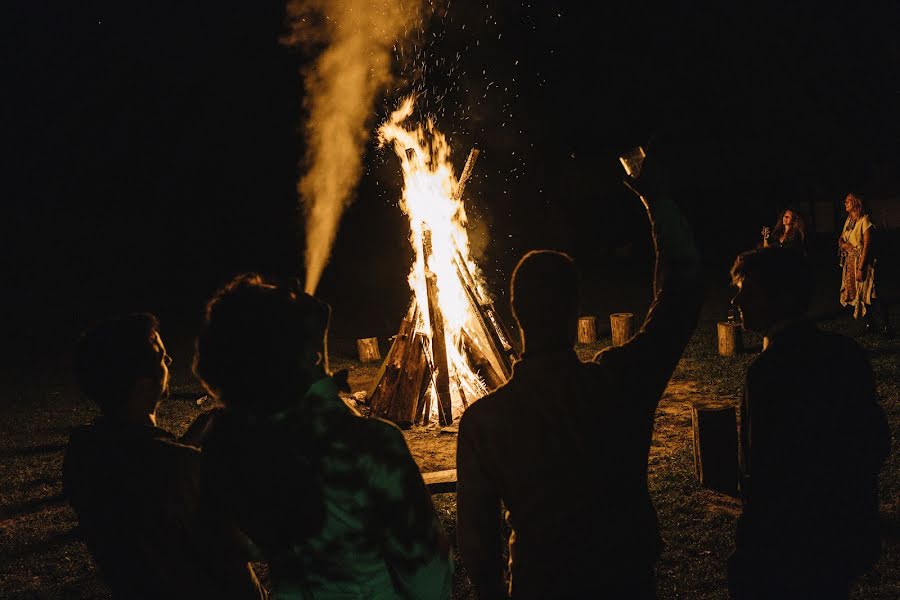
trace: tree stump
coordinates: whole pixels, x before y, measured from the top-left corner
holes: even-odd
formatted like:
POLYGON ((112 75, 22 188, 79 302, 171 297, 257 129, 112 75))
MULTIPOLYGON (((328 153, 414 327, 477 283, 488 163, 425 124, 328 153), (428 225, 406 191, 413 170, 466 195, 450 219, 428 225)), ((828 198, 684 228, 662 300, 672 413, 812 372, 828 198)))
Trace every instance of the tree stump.
POLYGON ((723 321, 717 323, 718 341, 718 351, 721 356, 729 357, 734 355, 742 350, 741 322, 723 321))
POLYGON ((734 406, 696 404, 692 406, 693 450, 696 477, 702 486, 738 498, 738 440, 736 416, 736 410, 734 406))
POLYGON ((378 340, 375 336, 371 338, 365 338, 357 339, 356 341, 360 362, 371 362, 381 360, 380 349, 379 351, 378 340))
POLYGON ((590 344, 597 341, 596 322, 596 316, 585 316, 578 319, 577 341, 581 344, 590 344))
POLYGON ((634 317, 633 313, 615 313, 610 315, 610 320, 612 336, 612 346, 620 346, 627 342, 633 335, 633 327, 634 317))

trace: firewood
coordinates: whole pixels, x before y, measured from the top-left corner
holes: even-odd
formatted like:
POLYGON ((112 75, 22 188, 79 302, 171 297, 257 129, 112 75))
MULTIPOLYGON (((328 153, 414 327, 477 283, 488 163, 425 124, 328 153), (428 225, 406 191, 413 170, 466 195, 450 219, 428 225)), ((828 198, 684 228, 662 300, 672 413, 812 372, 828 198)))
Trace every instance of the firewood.
POLYGON ((736 497, 738 496, 738 439, 735 406, 729 406, 702 404, 695 404, 692 408, 693 446, 695 475, 702 486, 736 497))
POLYGON ((401 324, 400 329, 395 339, 390 352, 383 365, 384 369, 382 377, 376 381, 373 391, 369 395, 372 415, 388 419, 392 409, 392 404, 395 398, 397 387, 407 359, 407 350, 412 343, 415 325, 413 321, 404 319, 401 324))
POLYGON ((504 381, 509 379, 511 375, 512 360, 510 354, 511 348, 505 347, 497 329, 494 325, 496 319, 485 310, 485 306, 480 303, 473 282, 472 286, 466 284, 466 273, 471 277, 464 262, 458 252, 456 260, 457 273, 463 282, 463 288, 477 322, 491 346, 490 350, 499 364, 504 381))
POLYGON ((589 344, 597 342, 596 320, 596 316, 587 316, 579 318, 578 322, 577 339, 579 344, 589 344))
POLYGON ((359 357, 360 362, 373 362, 381 359, 381 356, 378 344, 378 340, 375 336, 370 338, 361 338, 356 340, 359 357))
POLYGON ((620 346, 627 342, 634 334, 633 327, 634 317, 633 313, 614 313, 610 315, 610 320, 612 336, 612 346, 620 346))
POLYGON ((497 373, 488 359, 468 333, 469 332, 463 331, 464 347, 465 352, 470 364, 474 371, 478 372, 487 385, 488 389, 492 391, 496 389, 508 380, 497 373))
POLYGON ((432 330, 432 353, 434 361, 436 390, 438 398, 438 406, 439 424, 448 425, 453 421, 448 362, 443 316, 439 308, 437 284, 437 277, 432 273, 426 273, 426 286, 428 301, 429 318, 432 330))
POLYGON ((742 350, 741 322, 723 321, 717 323, 718 343, 718 351, 721 356, 729 357, 734 355, 742 350))
POLYGON ((416 333, 405 358, 403 367, 395 393, 395 398, 388 418, 402 428, 410 427, 415 421, 417 405, 420 394, 420 387, 422 383, 422 376, 426 366, 425 350, 424 346, 425 340, 424 334, 416 333))
POLYGON ((479 155, 480 150, 476 148, 472 148, 467 158, 463 171, 457 184, 457 187, 453 195, 454 200, 459 200, 462 196, 469 178, 474 168, 474 165, 479 155))

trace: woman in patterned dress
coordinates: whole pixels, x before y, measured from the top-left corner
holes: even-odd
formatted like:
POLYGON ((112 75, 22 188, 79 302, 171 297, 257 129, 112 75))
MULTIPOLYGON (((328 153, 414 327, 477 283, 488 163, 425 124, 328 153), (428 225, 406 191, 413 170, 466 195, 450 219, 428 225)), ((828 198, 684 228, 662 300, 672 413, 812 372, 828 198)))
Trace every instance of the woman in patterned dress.
POLYGON ((875 289, 875 258, 873 250, 874 228, 867 211, 860 196, 852 193, 846 196, 844 204, 848 216, 838 240, 843 267, 840 300, 842 306, 853 306, 853 318, 866 317, 868 330, 874 329, 871 312, 873 308, 880 313, 884 333, 889 334, 891 330, 887 318, 887 312, 882 302, 878 301, 875 289))

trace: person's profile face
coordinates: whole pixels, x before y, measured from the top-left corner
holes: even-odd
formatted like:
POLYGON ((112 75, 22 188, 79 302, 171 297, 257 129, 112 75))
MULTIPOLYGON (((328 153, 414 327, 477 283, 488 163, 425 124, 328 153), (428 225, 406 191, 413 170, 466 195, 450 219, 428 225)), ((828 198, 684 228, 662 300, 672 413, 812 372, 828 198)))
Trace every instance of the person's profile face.
POLYGON ((794 214, 790 211, 786 211, 782 218, 782 224, 786 227, 791 227, 794 223, 794 214))
POLYGON ((769 299, 762 288, 755 282, 752 276, 746 276, 734 283, 739 290, 732 300, 732 304, 737 307, 740 313, 743 326, 743 329, 758 333, 765 333, 774 322, 771 315, 771 307, 769 299))
POLYGON ((845 211, 850 214, 853 210, 853 202, 852 198, 849 194, 845 199, 845 211))

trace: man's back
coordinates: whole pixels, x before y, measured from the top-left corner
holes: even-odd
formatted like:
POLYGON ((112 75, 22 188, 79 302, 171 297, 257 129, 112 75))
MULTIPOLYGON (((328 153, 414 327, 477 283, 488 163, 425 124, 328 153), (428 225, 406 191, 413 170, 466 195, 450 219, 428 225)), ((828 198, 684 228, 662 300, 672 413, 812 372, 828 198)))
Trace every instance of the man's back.
POLYGON ((557 354, 526 358, 515 366, 514 378, 505 386, 471 406, 462 418, 460 444, 461 460, 476 456, 506 508, 508 521, 515 533, 510 543, 515 590, 546 589, 564 590, 560 582, 584 580, 588 569, 599 575, 598 569, 650 568, 661 548, 656 517, 647 489, 646 469, 655 403, 636 390, 622 390, 621 379, 609 368, 618 361, 598 357, 599 363, 581 363, 572 351, 557 354), (583 542, 572 540, 573 530, 583 542), (543 580, 551 573, 554 582, 543 580))
POLYGON ((179 444, 165 431, 151 426, 114 424, 105 418, 99 418, 92 424, 77 428, 71 436, 63 469, 64 491, 79 517, 81 533, 106 581, 116 597, 139 598, 180 598, 209 596, 251 598, 263 595, 246 563, 238 559, 228 561, 223 569, 210 557, 217 552, 200 544, 202 527, 198 520, 196 480, 199 452, 194 448, 179 444))
POLYGON ((774 336, 770 346, 748 369, 742 413, 742 436, 745 506, 737 530, 736 553, 755 561, 766 560, 803 574, 824 569, 854 575, 870 566, 879 554, 877 472, 889 449, 889 431, 877 401, 871 369, 862 350, 849 338, 819 331, 808 321, 801 321, 774 336))

